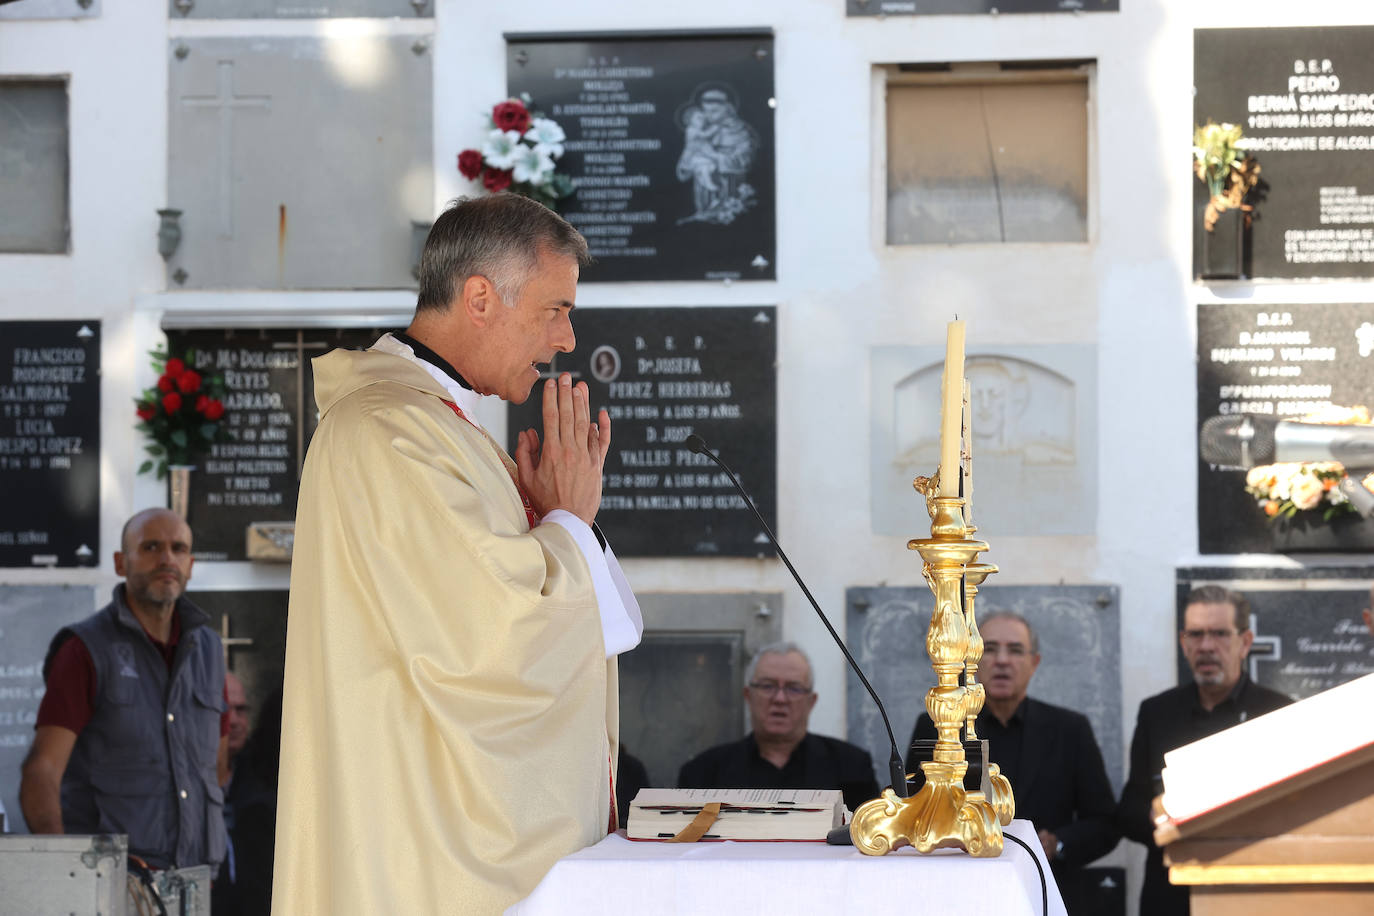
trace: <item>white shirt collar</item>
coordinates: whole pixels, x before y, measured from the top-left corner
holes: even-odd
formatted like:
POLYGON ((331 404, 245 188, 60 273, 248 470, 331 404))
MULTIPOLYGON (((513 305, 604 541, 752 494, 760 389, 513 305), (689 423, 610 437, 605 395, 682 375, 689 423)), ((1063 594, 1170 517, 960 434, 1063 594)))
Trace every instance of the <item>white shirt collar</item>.
POLYGON ((407 359, 424 369, 448 394, 451 400, 462 410, 465 418, 481 429, 481 424, 477 416, 477 407, 483 397, 475 392, 460 385, 444 371, 430 362, 418 356, 410 346, 396 339, 390 332, 377 339, 371 349, 397 356, 407 359))

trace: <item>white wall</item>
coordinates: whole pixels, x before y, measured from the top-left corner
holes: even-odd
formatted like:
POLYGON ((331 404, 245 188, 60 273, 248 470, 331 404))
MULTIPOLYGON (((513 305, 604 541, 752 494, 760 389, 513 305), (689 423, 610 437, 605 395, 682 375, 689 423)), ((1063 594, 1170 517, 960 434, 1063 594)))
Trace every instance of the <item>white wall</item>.
MULTIPOLYGON (((939 345, 953 312, 968 320, 969 344, 1096 343, 1099 353, 1099 507, 1096 537, 1014 538, 983 530, 1001 572, 993 584, 1108 582, 1122 588, 1123 734, 1128 742, 1138 702, 1174 682, 1174 567, 1196 562, 1194 307, 1213 293, 1193 286, 1190 267, 1191 31, 1195 26, 1365 24, 1374 20, 1367 0, 1333 0, 1320 4, 1253 0, 1238 18, 1235 4, 1123 0, 1120 14, 845 19, 843 0, 701 0, 688 4, 628 4, 618 0, 526 0, 517 4, 440 0, 434 31, 436 205, 470 189, 453 168, 455 152, 473 141, 482 111, 505 92, 504 32, 770 26, 776 31, 778 281, 762 283, 587 284, 580 291, 580 305, 773 304, 779 305, 778 433, 779 535, 819 600, 842 626, 844 590, 853 585, 920 583, 919 559, 900 538, 872 535, 868 510, 868 350, 877 344, 939 345), (1095 58, 1092 238, 1087 244, 885 248, 878 230, 883 184, 874 66, 894 62, 1095 58)), ((96 570, 2 570, 0 582, 112 584, 111 551, 126 515, 163 497, 160 485, 134 474, 141 448, 132 426, 132 397, 152 376, 145 362, 166 309, 224 314, 272 307, 308 314, 361 308, 404 316, 412 294, 168 294, 154 236, 166 186, 166 50, 169 34, 292 33, 311 24, 168 24, 163 2, 107 3, 96 20, 0 22, 0 75, 71 73, 72 252, 67 256, 0 256, 0 318, 97 318, 104 321, 102 563, 96 570)), ((844 663, 776 560, 629 560, 626 570, 640 591, 747 590, 784 592, 786 634, 812 650, 820 699, 812 722, 817 731, 844 734, 844 663)), ((285 586, 286 569, 207 562, 196 569, 200 587, 285 586)), ((1224 294, 1320 301, 1318 286, 1229 287, 1224 294)), ((911 507, 911 537, 925 534, 924 512, 911 493, 911 507)), ((1346 301, 1374 299, 1364 283, 1343 289, 1346 301)), ((365 27, 426 32, 429 26, 394 21, 365 27)))

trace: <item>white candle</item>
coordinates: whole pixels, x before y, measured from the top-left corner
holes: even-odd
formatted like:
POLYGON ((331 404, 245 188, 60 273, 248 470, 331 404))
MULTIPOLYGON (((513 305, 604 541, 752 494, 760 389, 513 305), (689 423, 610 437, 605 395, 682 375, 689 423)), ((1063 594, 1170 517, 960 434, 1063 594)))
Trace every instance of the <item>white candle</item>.
POLYGON ((971 526, 972 522, 971 508, 972 504, 972 480, 973 472, 970 397, 970 388, 969 381, 965 377, 963 385, 963 440, 964 444, 962 468, 963 472, 964 513, 965 523, 971 526))
POLYGON ((940 497, 957 497, 961 470, 960 452, 961 448, 965 323, 957 319, 948 323, 946 355, 942 380, 942 400, 940 454, 940 497))

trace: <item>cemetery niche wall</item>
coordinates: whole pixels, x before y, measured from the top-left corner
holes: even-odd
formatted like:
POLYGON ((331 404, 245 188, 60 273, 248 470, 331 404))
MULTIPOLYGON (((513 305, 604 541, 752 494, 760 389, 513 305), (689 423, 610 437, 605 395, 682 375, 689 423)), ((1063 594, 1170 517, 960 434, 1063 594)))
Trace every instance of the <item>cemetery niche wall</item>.
POLYGON ((886 17, 890 16, 979 14, 990 15, 1025 13, 1056 13, 1115 12, 1119 10, 1119 0, 845 0, 846 16, 886 17))
POLYGON ((775 279, 774 96, 772 32, 767 30, 712 33, 507 34, 507 91, 513 96, 530 93, 535 107, 560 124, 568 136, 558 171, 567 172, 575 185, 574 195, 560 202, 559 211, 587 237, 595 263, 583 270, 582 281, 775 279))
MULTIPOLYGON (((696 433, 732 469, 770 526, 776 533, 776 308, 770 307, 577 308, 573 317, 578 346, 572 354, 558 354, 548 373, 566 372, 589 385, 592 411, 608 407, 613 439, 604 467, 602 504, 596 519, 619 556, 771 556, 771 543, 728 478, 714 463, 686 448, 686 438, 696 433)), ((523 405, 508 407, 507 449, 512 455, 520 429, 542 430, 542 394, 537 388, 523 405)))
MULTIPOLYGON (((0 324, 0 439, 0 567, 95 566, 99 555, 101 370, 100 321, 13 321, 0 324)), ((127 417, 134 422, 133 405, 128 405, 127 417)))
MULTIPOLYGON (((1332 406, 1374 405, 1374 304, 1332 303, 1236 303, 1200 304, 1197 309, 1197 424, 1217 415, 1249 414, 1272 419, 1294 419, 1332 406)), ((1365 551, 1374 546, 1374 523, 1348 511, 1324 517, 1330 506, 1326 500, 1292 518, 1268 517, 1246 488, 1247 471, 1210 465, 1199 457, 1197 491, 1199 552, 1203 554, 1311 551, 1365 551)))
MULTIPOLYGON (((1368 165, 1374 144, 1374 58, 1367 52, 1374 40, 1374 26, 1294 28, 1201 29, 1194 32, 1194 122, 1200 126, 1209 121, 1241 125, 1246 149, 1261 165, 1259 192, 1249 195, 1255 209, 1245 243, 1245 276, 1276 279, 1374 276, 1374 175, 1368 165)), ((1195 180, 1194 275, 1204 276, 1202 213, 1209 195, 1203 183, 1195 180)))
POLYGON ((293 522, 306 448, 318 422, 310 360, 336 348, 367 348, 386 331, 374 328, 328 329, 258 329, 166 330, 170 352, 175 355, 192 348, 198 352, 192 367, 203 374, 222 374, 226 387, 224 427, 229 431, 229 441, 213 445, 191 474, 188 522, 194 533, 193 552, 197 559, 228 561, 248 559, 246 544, 248 528, 256 523, 293 522))

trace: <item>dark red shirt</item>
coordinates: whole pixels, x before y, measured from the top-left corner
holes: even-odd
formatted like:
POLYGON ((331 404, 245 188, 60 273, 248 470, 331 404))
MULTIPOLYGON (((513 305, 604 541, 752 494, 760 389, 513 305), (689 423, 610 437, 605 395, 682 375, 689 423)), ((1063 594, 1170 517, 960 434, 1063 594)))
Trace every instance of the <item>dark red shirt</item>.
MULTIPOLYGON (((61 726, 79 735, 93 715, 96 695, 96 671, 93 659, 80 637, 74 635, 64 642, 55 653, 47 681, 47 688, 37 712, 35 728, 47 725, 61 726)), ((144 627, 144 631, 162 656, 170 673, 181 633, 179 616, 173 614, 171 631, 167 643, 158 642, 144 627)), ((224 688, 225 710, 221 715, 220 726, 221 738, 228 733, 229 709, 226 684, 224 688)))

